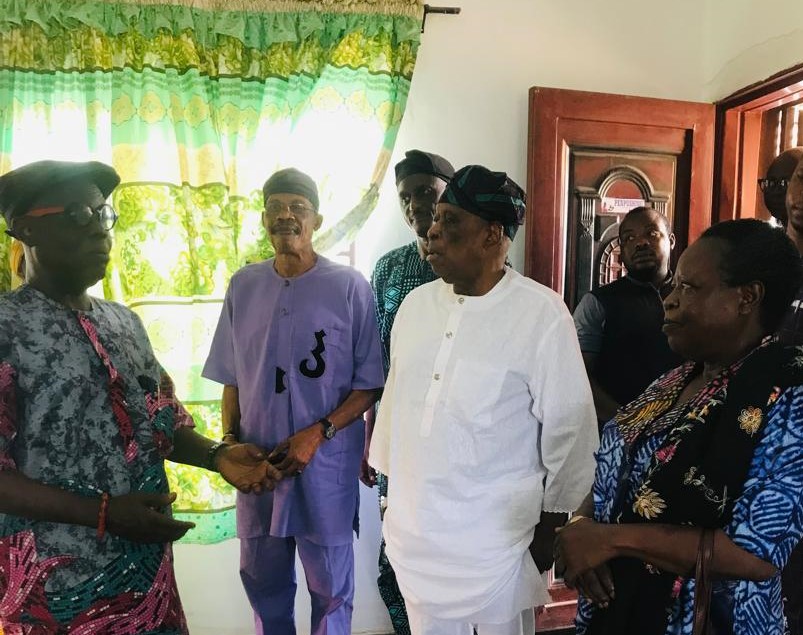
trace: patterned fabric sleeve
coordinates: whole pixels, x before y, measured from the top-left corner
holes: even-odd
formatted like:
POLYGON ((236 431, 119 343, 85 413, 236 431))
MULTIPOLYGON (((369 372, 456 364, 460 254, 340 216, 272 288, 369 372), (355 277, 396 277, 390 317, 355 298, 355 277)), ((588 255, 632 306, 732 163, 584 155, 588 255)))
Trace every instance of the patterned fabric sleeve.
MULTIPOLYGON (((800 423, 803 413, 803 387, 797 386, 784 391, 769 413, 764 435, 755 452, 743 493, 735 503, 733 520, 726 531, 736 545, 781 569, 803 534, 803 432, 800 423)), ((784 635, 780 575, 761 581, 737 580, 718 581, 715 585, 712 606, 722 631, 747 635, 784 635)), ((604 430, 602 443, 597 456, 597 474, 595 486, 595 514, 600 521, 609 522, 612 511, 611 506, 623 457, 621 441, 612 422, 604 430)), ((666 635, 691 635, 693 626, 694 579, 685 580, 676 603, 671 609, 666 635)), ((628 490, 632 492, 635 483, 640 481, 648 458, 662 442, 664 435, 657 435, 639 449, 633 459, 634 466, 628 482, 628 490)), ((577 634, 584 634, 593 614, 593 605, 581 598, 578 606, 577 634)))
POLYGON ((728 532, 735 543, 744 549, 781 569, 803 534, 803 432, 800 425, 803 414, 803 386, 797 386, 786 390, 768 414, 765 434, 755 453, 743 494, 735 504, 734 518, 728 532))
POLYGON ((16 464, 11 455, 11 449, 16 432, 16 372, 13 366, 7 362, 0 362, 0 470, 16 469, 16 464))
MULTIPOLYGON (((786 390, 769 412, 764 435, 754 455, 743 493, 735 504, 733 521, 726 531, 735 544, 780 569, 784 567, 793 549, 803 535, 803 435, 799 424, 803 413, 803 387, 797 386, 786 390)), ((714 603, 718 598, 729 607, 732 615, 732 632, 747 635, 784 635, 780 574, 764 581, 738 580, 714 588, 714 603)), ((686 618, 678 632, 691 633, 692 594, 688 594, 685 605, 680 613, 686 618)))
POLYGON ((186 409, 179 399, 175 395, 175 387, 172 379, 166 371, 162 368, 161 370, 160 383, 156 409, 158 410, 164 407, 169 407, 173 409, 174 413, 174 428, 185 427, 195 427, 194 421, 191 415, 186 409))
POLYGON ((387 254, 379 259, 375 266, 370 282, 373 291, 375 307, 377 326, 382 345, 383 367, 386 375, 389 369, 390 363, 389 347, 390 349, 390 332, 387 326, 387 318, 385 306, 385 284, 387 280, 387 254))

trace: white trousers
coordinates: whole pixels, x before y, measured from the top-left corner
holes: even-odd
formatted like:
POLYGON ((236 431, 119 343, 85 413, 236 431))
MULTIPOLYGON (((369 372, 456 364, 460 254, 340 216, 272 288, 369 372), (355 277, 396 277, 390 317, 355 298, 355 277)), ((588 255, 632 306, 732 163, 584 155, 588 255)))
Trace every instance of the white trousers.
POLYGON ((532 608, 525 610, 512 620, 506 623, 498 624, 477 624, 436 618, 418 611, 415 607, 408 604, 407 609, 411 633, 413 635, 473 635, 474 631, 479 635, 535 635, 535 614, 532 608))

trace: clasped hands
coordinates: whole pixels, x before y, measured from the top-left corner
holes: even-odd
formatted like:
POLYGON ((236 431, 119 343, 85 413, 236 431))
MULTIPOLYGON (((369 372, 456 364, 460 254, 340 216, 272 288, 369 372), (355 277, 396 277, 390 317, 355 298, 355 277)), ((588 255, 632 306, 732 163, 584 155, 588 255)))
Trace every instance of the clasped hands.
POLYGON ((614 583, 608 563, 616 555, 610 545, 608 527, 585 517, 556 530, 555 547, 556 571, 562 574, 563 580, 568 587, 576 590, 582 595, 601 608, 606 608, 615 595, 614 583))
MULTIPOLYGON (((256 494, 274 490, 281 478, 299 475, 312 459, 323 440, 319 425, 313 425, 293 435, 280 443, 270 452, 250 443, 237 443, 225 446, 218 451, 215 458, 216 467, 225 480, 243 493, 256 494)), ((176 499, 175 493, 166 494, 135 492, 110 498, 108 510, 108 529, 110 533, 135 542, 149 543, 158 542, 171 542, 179 539, 190 529, 194 527, 194 523, 174 519, 164 512, 176 499)))
POLYGON ((217 466, 224 479, 242 492, 258 494, 264 491, 272 491, 282 478, 300 475, 312 459, 324 439, 319 425, 315 424, 301 430, 278 444, 270 451, 264 450, 253 444, 247 443, 230 445, 220 450, 217 460, 217 466))
POLYGON ((266 491, 272 491, 284 475, 270 463, 268 452, 251 443, 237 443, 222 447, 216 456, 216 467, 225 480, 241 492, 248 494, 260 494, 266 491))

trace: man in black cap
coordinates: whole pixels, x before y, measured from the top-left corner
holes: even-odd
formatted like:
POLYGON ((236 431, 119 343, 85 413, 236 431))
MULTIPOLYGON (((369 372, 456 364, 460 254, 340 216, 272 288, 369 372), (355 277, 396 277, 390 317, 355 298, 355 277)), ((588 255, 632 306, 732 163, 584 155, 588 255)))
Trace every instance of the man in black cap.
POLYGON ((389 502, 383 528, 388 556, 405 599, 412 635, 466 635, 475 627, 479 635, 531 635, 534 630, 534 607, 549 602, 544 573, 551 565, 555 528, 563 524, 565 513, 579 505, 592 481, 597 438, 593 402, 570 315, 558 294, 505 266, 508 249, 524 217, 524 193, 506 174, 469 165, 456 172, 441 197, 428 236, 428 261, 441 279, 418 287, 407 296, 399 311, 391 340, 391 366, 370 449, 371 464, 389 478, 389 502))
POLYGON ((395 166, 396 185, 399 203, 405 221, 415 235, 415 240, 380 257, 374 269, 371 281, 376 301, 378 323, 383 346, 383 362, 387 374, 390 363, 389 358, 390 336, 396 313, 406 295, 419 285, 438 279, 427 261, 427 233, 431 225, 436 203, 454 174, 454 168, 448 161, 439 155, 418 150, 406 151, 405 158, 395 166))
MULTIPOLYGON (((388 372, 390 364, 389 352, 392 326, 401 303, 414 288, 438 278, 426 260, 427 233, 431 225, 437 202, 454 173, 454 167, 440 155, 411 149, 395 167, 396 183, 399 203, 405 221, 415 235, 415 240, 380 257, 374 269, 371 281, 376 305, 377 319, 382 346, 384 373, 388 372)), ((378 588, 389 614, 396 635, 409 635, 409 625, 403 598, 396 582, 394 572, 385 554, 385 545, 383 540, 380 545, 378 588)), ((387 498, 387 479, 381 474, 377 474, 368 464, 368 450, 375 411, 371 410, 367 418, 366 455, 363 460, 361 479, 367 486, 379 485, 380 514, 384 514, 387 498)))
POLYGON ((276 253, 274 258, 244 267, 232 277, 203 375, 224 385, 222 407, 225 441, 247 441, 272 449, 271 458, 286 476, 275 491, 259 498, 238 496, 237 511, 241 579, 255 615, 256 635, 295 635, 296 551, 303 565, 312 606, 311 635, 350 635, 354 590, 353 532, 358 528, 359 471, 364 449, 363 413, 374 403, 384 382, 372 292, 369 284, 356 270, 333 262, 313 251, 312 234, 322 225, 317 187, 309 176, 291 167, 274 173, 263 185, 264 203, 263 224, 276 253))
POLYGON ((271 488, 281 476, 257 446, 218 444, 193 432, 193 420, 175 396, 171 380, 157 362, 140 319, 126 307, 89 296, 86 290, 105 276, 117 213, 104 201, 120 181, 113 167, 97 162, 75 163, 40 160, 0 176, 0 206, 10 234, 24 244, 26 284, 0 298, 0 568, 0 597, 15 599, 0 605, 0 625, 8 632, 27 632, 33 622, 47 632, 108 631, 105 625, 114 621, 116 633, 187 633, 174 575, 170 543, 184 535, 193 524, 172 519, 168 510, 176 495, 169 493, 163 459, 219 470, 227 480, 245 492, 271 488))

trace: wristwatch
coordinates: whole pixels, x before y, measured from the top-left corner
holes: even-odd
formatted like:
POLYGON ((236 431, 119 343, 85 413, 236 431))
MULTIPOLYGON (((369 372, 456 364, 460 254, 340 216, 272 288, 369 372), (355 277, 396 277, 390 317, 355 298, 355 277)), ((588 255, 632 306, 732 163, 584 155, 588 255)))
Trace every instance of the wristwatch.
POLYGON ((228 445, 225 442, 221 441, 215 443, 208 448, 207 453, 206 468, 211 471, 217 472, 218 470, 216 464, 216 457, 220 450, 228 445))
POLYGON ((323 428, 323 435, 326 440, 331 440, 336 434, 337 430, 333 423, 324 417, 318 420, 318 424, 319 422, 323 428))

